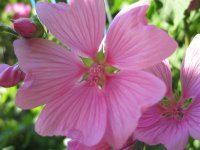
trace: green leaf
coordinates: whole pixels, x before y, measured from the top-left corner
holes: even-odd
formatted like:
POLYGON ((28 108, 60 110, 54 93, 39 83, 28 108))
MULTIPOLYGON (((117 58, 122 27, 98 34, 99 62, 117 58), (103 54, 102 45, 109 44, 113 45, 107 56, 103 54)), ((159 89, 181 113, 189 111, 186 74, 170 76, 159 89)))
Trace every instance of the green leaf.
POLYGON ((7 26, 0 22, 0 32, 6 32, 15 36, 18 36, 18 34, 11 28, 7 26))
POLYGON ((117 12, 119 10, 120 10, 122 2, 124 1, 121 0, 114 0, 114 3, 111 8, 111 13, 113 14, 117 12))
POLYGON ((161 145, 149 146, 145 149, 147 150, 166 150, 166 149, 163 145, 159 144, 161 145))
POLYGON ((160 1, 163 5, 163 9, 162 7, 160 14, 161 12, 161 17, 165 20, 172 20, 173 24, 174 24, 176 28, 182 20, 183 20, 185 16, 184 15, 185 10, 188 8, 191 2, 191 0, 160 0, 160 1))

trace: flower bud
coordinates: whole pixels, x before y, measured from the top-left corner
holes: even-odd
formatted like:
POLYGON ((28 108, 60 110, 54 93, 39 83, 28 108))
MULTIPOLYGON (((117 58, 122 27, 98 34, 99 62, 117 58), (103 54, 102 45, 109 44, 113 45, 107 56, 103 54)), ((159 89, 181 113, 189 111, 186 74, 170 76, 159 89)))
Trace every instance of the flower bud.
POLYGON ((11 87, 17 85, 20 81, 24 80, 25 77, 25 73, 21 71, 18 65, 10 66, 6 64, 1 64, 0 67, 0 86, 3 87, 11 87))
POLYGON ((21 19, 14 20, 14 27, 15 31, 23 37, 26 38, 41 37, 43 35, 44 31, 43 27, 40 23, 39 20, 38 20, 34 18, 33 19, 27 18, 19 18, 21 19))
POLYGON ((189 11, 195 10, 199 8, 200 6, 200 0, 192 0, 188 8, 189 11))
POLYGON ((22 17, 29 17, 31 10, 31 6, 28 4, 23 3, 19 2, 21 3, 16 3, 12 4, 8 3, 6 6, 4 11, 8 14, 11 15, 13 20, 15 20, 22 17))

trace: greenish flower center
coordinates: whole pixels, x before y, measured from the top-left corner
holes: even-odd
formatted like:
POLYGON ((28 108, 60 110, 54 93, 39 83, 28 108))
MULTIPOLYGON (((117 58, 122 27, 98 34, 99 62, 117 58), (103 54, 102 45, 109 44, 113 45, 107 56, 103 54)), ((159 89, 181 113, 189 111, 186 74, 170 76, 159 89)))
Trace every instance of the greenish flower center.
POLYGON ((165 97, 160 103, 160 105, 163 109, 161 116, 167 118, 172 118, 177 120, 181 120, 183 119, 185 114, 185 110, 189 108, 189 107, 192 103, 192 99, 188 99, 183 102, 181 102, 174 100, 169 99, 165 97))
POLYGON ((101 90, 106 81, 106 78, 111 75, 118 73, 120 70, 118 68, 114 67, 111 65, 105 63, 105 57, 102 51, 100 51, 95 59, 89 58, 85 58, 81 57, 81 59, 84 65, 87 69, 87 71, 83 74, 81 82, 82 81, 84 81, 92 85, 97 85, 101 90))

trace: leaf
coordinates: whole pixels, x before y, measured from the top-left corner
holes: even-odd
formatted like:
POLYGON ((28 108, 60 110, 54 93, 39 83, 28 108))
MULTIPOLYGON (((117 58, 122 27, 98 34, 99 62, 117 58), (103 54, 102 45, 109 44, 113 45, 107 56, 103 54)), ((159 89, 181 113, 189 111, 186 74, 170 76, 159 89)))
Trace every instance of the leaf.
POLYGON ((191 2, 191 0, 159 0, 163 5, 163 9, 162 7, 160 14, 161 12, 161 18, 163 18, 165 20, 172 20, 172 21, 176 28, 178 26, 180 22, 184 19, 184 13, 185 11, 189 6, 191 2))
POLYGON ((113 14, 120 10, 121 6, 121 5, 123 1, 119 0, 114 0, 114 3, 111 8, 111 13, 113 14))
POLYGON ((149 146, 145 149, 147 150, 166 150, 166 149, 163 145, 159 144, 161 145, 149 146))
POLYGON ((4 25, 4 24, 0 22, 0 32, 6 32, 16 36, 18 36, 18 35, 13 29, 9 27, 4 25))

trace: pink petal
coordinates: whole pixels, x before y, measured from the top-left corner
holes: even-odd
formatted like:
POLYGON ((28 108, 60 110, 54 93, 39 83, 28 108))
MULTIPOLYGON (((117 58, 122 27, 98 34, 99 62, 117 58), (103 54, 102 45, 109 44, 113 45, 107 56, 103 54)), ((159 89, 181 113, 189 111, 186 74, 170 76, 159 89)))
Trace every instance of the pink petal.
POLYGON ((155 64, 160 62, 173 53, 177 46, 177 43, 171 38, 163 31, 154 26, 146 24, 146 19, 145 15, 149 5, 147 1, 140 1, 136 3, 123 10, 116 16, 111 25, 108 31, 107 35, 106 42, 107 62, 111 64, 115 65, 120 68, 126 68, 143 69, 151 66, 155 64))
POLYGON ((105 87, 105 96, 108 108, 108 128, 106 138, 111 146, 112 145, 115 148, 120 148, 123 146, 134 131, 137 125, 139 118, 141 114, 141 109, 145 109, 147 107, 151 106, 156 103, 164 96, 165 92, 165 86, 163 82, 154 76, 146 72, 140 71, 136 72, 132 71, 125 71, 117 74, 108 78, 107 84, 105 87))
POLYGON ((37 13, 43 24, 47 27, 50 32, 54 35, 66 45, 75 50, 78 50, 90 56, 94 57, 97 52, 104 35, 105 19, 105 15, 104 4, 103 0, 73 0, 69 5, 62 3, 53 4, 45 3, 38 3, 36 9, 37 13))
POLYGON ((169 98, 173 98, 172 83, 171 67, 168 60, 166 60, 162 61, 162 62, 151 67, 146 69, 145 70, 151 73, 152 73, 159 78, 164 81, 164 82, 167 87, 166 97, 167 95, 169 98))
POLYGON ((200 92, 199 87, 200 89, 200 55, 200 34, 199 34, 195 36, 188 48, 186 52, 185 57, 182 63, 181 72, 182 91, 182 97, 185 98, 190 98, 198 95, 200 92))
POLYGON ((54 43, 47 40, 39 39, 32 39, 28 40, 15 40, 14 45, 15 52, 19 62, 20 67, 26 74, 25 82, 23 86, 19 89, 16 98, 16 102, 19 107, 26 109, 35 107, 57 99, 64 94, 78 81, 81 67, 79 62, 78 57, 75 56, 70 52, 64 48, 54 43))
POLYGON ((1 73, 6 69, 11 66, 8 65, 6 64, 0 64, 0 73, 1 73))
POLYGON ((134 133, 134 137, 139 140, 144 142, 149 145, 153 145, 162 144, 169 150, 183 150, 186 146, 189 137, 187 125, 185 121, 179 121, 172 119, 167 119, 162 117, 160 107, 157 105, 150 108, 144 113, 140 119, 139 124, 137 128, 134 133))
POLYGON ((40 134, 44 136, 48 136, 59 135, 67 136, 73 139, 78 141, 82 144, 89 146, 93 146, 100 142, 103 136, 105 131, 106 120, 106 106, 105 101, 101 92, 95 87, 86 85, 84 85, 77 87, 73 88, 68 94, 64 94, 61 98, 60 96, 56 101, 49 102, 45 107, 40 115, 38 120, 36 124, 36 131, 40 134))
POLYGON ((94 146, 90 147, 86 146, 81 144, 76 141, 70 141, 68 146, 68 150, 110 150, 111 148, 108 144, 104 142, 100 142, 100 143, 94 146))
POLYGON ((195 139, 196 139, 200 140, 200 96, 199 94, 197 98, 193 99, 193 103, 191 105, 188 109, 186 113, 187 123, 188 121, 190 135, 195 139))
POLYGON ((22 71, 20 70, 18 65, 10 66, 6 64, 0 64, 0 86, 5 87, 11 87, 16 85, 22 80, 24 75, 22 71))

